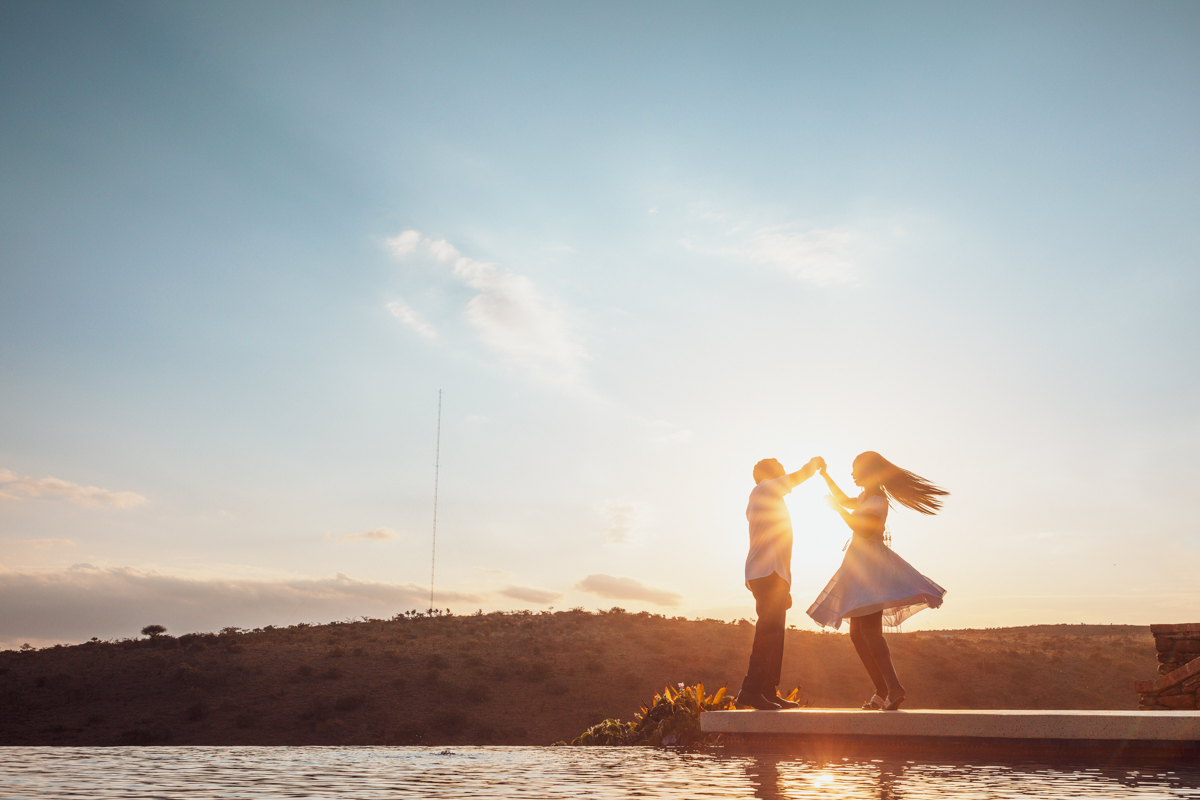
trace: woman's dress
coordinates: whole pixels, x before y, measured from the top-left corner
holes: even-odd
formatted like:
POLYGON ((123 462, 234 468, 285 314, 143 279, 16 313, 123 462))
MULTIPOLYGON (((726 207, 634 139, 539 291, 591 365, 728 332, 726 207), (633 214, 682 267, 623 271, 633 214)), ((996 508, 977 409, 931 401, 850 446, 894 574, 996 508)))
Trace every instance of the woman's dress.
MULTIPOLYGON (((894 627, 922 609, 940 607, 946 590, 921 574, 883 542, 881 525, 879 534, 872 536, 853 535, 841 566, 806 613, 819 624, 838 629, 845 617, 862 617, 882 610, 884 626, 894 627)), ((888 499, 880 494, 864 499, 860 496, 859 506, 852 512, 854 516, 869 515, 878 516, 885 524, 888 510, 888 499)))

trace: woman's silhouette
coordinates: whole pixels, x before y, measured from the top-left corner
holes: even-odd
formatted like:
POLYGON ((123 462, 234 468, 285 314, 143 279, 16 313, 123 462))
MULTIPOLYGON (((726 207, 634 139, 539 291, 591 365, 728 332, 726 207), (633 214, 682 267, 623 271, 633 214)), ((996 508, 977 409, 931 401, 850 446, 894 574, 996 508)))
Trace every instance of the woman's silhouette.
POLYGON ((826 498, 853 532, 843 563, 807 613, 820 625, 839 628, 843 618, 850 618, 850 638, 875 687, 875 694, 863 709, 897 710, 905 698, 905 690, 898 680, 882 630, 885 623, 892 628, 924 608, 938 608, 946 591, 916 570, 884 543, 883 536, 891 500, 925 514, 935 514, 941 507, 941 498, 949 493, 909 471, 901 469, 871 450, 854 458, 851 479, 863 489, 856 499, 845 495, 823 468, 819 471, 833 494, 826 498))

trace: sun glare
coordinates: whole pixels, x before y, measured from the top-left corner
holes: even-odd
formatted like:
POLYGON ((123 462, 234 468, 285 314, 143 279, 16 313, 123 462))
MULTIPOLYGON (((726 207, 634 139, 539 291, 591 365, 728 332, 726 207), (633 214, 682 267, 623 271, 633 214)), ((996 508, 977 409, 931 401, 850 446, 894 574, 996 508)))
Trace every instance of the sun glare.
POLYGON ((812 777, 811 782, 814 788, 827 788, 833 785, 836 780, 835 776, 831 773, 827 772, 823 772, 812 777))

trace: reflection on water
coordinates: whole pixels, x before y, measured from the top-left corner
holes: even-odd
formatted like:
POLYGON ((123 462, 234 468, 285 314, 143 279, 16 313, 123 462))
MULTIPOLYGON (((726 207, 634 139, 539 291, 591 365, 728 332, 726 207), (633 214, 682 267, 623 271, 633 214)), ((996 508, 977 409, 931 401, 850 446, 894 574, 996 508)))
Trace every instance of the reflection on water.
POLYGON ((1007 765, 979 763, 921 763, 906 761, 843 761, 823 764, 796 760, 781 756, 756 756, 741 759, 755 799, 778 800, 819 797, 840 800, 921 800, 969 798, 1071 798, 1077 800, 1136 798, 1200 798, 1200 769, 1178 766, 1124 764, 1101 766, 1094 764, 1029 764, 1007 765))
POLYGON ((847 760, 821 764, 780 756, 677 753, 641 748, 396 748, 374 747, 320 748, 177 747, 145 748, 42 748, 0 747, 0 799, 91 798, 227 798, 234 800, 293 798, 589 798, 760 798, 764 800, 935 800, 1027 798, 1070 798, 1076 800, 1200 798, 1200 769, 1182 766, 1001 764, 847 760))

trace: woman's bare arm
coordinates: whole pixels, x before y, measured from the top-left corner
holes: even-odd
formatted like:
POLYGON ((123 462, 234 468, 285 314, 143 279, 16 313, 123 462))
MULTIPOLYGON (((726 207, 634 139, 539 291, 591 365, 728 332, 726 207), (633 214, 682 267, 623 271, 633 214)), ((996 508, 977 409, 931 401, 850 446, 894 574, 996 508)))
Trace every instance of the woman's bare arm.
POLYGON ((842 491, 828 474, 826 469, 822 467, 819 472, 824 479, 833 496, 841 507, 847 509, 855 509, 858 505, 858 499, 849 497, 842 491))
POLYGON ((884 527, 884 522, 880 517, 872 514, 864 514, 856 516, 844 508, 834 496, 830 495, 825 497, 831 508, 837 512, 854 534, 864 536, 875 536, 881 533, 884 527))

